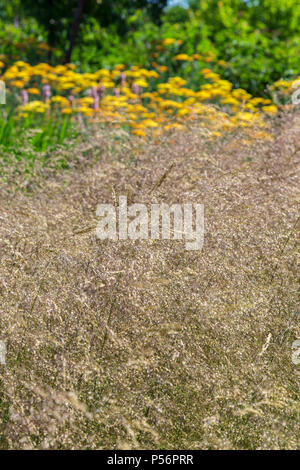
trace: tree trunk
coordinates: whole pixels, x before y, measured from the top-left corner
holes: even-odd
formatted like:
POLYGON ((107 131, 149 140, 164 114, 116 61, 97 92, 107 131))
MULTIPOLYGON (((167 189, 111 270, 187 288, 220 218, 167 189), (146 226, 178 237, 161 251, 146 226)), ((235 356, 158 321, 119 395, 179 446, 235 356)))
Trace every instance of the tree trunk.
POLYGON ((69 47, 66 53, 65 62, 65 63, 69 63, 71 60, 72 51, 74 47, 78 33, 81 20, 84 6, 85 2, 85 0, 78 0, 77 8, 75 14, 70 37, 69 47))
POLYGON ((16 13, 14 17, 14 26, 15 28, 19 28, 20 26, 19 15, 16 13))

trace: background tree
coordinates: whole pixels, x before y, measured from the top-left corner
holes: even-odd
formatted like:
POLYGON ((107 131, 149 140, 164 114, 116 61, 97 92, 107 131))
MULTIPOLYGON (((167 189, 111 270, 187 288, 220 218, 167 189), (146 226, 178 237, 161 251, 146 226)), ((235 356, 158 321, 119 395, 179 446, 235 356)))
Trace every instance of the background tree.
MULTIPOLYGON (((81 25, 89 20, 90 16, 94 18, 104 27, 114 24, 119 35, 123 35, 129 30, 125 19, 133 14, 138 9, 142 9, 146 11, 151 19, 155 23, 159 23, 162 12, 167 3, 167 0, 113 0, 69 0, 34 0, 22 0, 22 4, 25 14, 36 18, 39 24, 43 26, 47 34, 48 43, 51 48, 58 48, 66 52, 65 59, 70 62, 75 41, 80 38, 81 25)), ((48 58, 51 60, 51 51, 48 58)))

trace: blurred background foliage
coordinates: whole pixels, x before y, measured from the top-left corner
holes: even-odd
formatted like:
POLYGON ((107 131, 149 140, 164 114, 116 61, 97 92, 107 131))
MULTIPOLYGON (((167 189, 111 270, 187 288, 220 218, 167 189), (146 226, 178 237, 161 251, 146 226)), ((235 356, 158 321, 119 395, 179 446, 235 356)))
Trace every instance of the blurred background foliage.
POLYGON ((5 64, 20 59, 34 64, 43 61, 55 64, 71 60, 81 72, 94 71, 101 67, 109 68, 118 64, 152 67, 154 63, 167 66, 166 75, 177 73, 187 79, 191 87, 198 87, 202 62, 172 61, 173 54, 201 54, 214 53, 216 58, 213 68, 237 87, 244 88, 255 96, 269 94, 268 86, 281 78, 290 79, 300 73, 300 0, 191 0, 186 4, 172 6, 165 0, 59 0, 0 0, 0 58, 5 64), (161 47, 161 40, 172 38, 180 41, 161 47), (73 35, 74 40, 70 50, 70 39, 73 35), (228 65, 217 65, 220 60, 228 65))

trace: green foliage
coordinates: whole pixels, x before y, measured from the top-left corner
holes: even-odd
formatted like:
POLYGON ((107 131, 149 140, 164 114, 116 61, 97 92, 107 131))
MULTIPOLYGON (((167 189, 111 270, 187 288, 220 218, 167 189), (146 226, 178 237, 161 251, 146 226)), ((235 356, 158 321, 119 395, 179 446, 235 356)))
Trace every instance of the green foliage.
MULTIPOLYGON (((90 19, 95 18, 100 26, 105 27, 113 24, 118 34, 122 36, 128 32, 128 26, 127 19, 137 11, 142 10, 154 24, 159 22, 161 13, 168 0, 153 0, 150 2, 147 0, 121 0, 117 1, 105 0, 98 1, 92 0, 60 0, 59 2, 52 0, 26 0, 22 0, 22 9, 26 15, 34 17, 47 33, 47 39, 50 46, 64 50, 69 39, 77 8, 81 4, 83 13, 80 22, 82 27, 89 23, 90 19)), ((79 31, 79 42, 81 39, 81 28, 79 31)))
POLYGON ((186 21, 188 21, 189 17, 189 14, 187 9, 182 7, 178 5, 177 5, 167 9, 163 17, 163 21, 171 23, 178 23, 186 21))
POLYGON ((46 37, 42 29, 34 19, 29 18, 22 22, 21 27, 17 27, 11 22, 4 21, 0 19, 0 48, 1 60, 4 59, 8 63, 21 59, 30 61, 32 63, 36 63, 46 61, 48 52, 48 48, 45 43, 46 37))
MULTIPOLYGON (((73 51, 72 60, 81 71, 92 71, 102 67, 108 68, 120 63, 130 66, 136 64, 151 68, 154 63, 167 66, 169 74, 179 74, 188 80, 190 85, 197 87, 201 79, 200 68, 211 65, 205 63, 175 62, 172 58, 176 53, 195 54, 214 53, 217 59, 227 61, 227 67, 220 67, 216 62, 212 63, 213 68, 237 87, 242 87, 254 95, 267 95, 269 86, 279 78, 290 79, 300 73, 300 5, 298 0, 250 0, 246 2, 242 0, 191 0, 189 10, 178 6, 164 9, 165 1, 154 2, 125 0, 111 3, 106 0, 99 2, 88 0, 85 5, 85 15, 81 25, 80 39, 73 51), (173 38, 182 41, 181 45, 175 44, 157 51, 157 46, 164 38, 173 38)), ((9 7, 0 0, 0 12, 3 19, 0 23, 0 51, 11 62, 19 58, 34 63, 49 60, 49 52, 43 45, 49 36, 49 18, 55 17, 54 46, 51 50, 52 63, 60 63, 63 59, 77 0, 56 2, 39 0, 33 4, 31 0, 14 0, 15 8, 9 7), (13 27, 14 14, 17 10, 20 17, 20 28, 13 27), (28 15, 35 16, 35 20, 28 15)))
POLYGON ((298 0, 250 0, 248 4, 248 15, 250 24, 254 27, 258 27, 266 30, 267 32, 271 32, 283 39, 288 39, 292 36, 299 34, 300 30, 300 4, 298 0))
POLYGON ((54 148, 63 144, 66 139, 75 137, 77 133, 71 123, 69 116, 63 116, 58 114, 50 119, 45 117, 31 116, 22 119, 16 118, 12 111, 0 114, 0 147, 3 150, 12 150, 26 145, 34 151, 42 152, 50 148, 54 148))

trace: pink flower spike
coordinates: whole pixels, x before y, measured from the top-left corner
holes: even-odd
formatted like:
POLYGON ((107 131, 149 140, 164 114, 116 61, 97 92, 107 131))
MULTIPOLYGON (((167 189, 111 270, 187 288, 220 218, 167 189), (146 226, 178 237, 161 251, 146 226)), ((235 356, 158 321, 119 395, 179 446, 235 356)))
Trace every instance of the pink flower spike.
POLYGON ((123 71, 120 75, 120 83, 121 87, 125 85, 126 79, 126 75, 123 71))
POLYGON ((27 90, 23 89, 21 92, 21 96, 22 104, 25 105, 27 104, 29 100, 28 95, 28 94, 27 90))
POLYGON ((51 88, 49 84, 45 84, 44 86, 43 84, 43 97, 45 101, 48 101, 50 99, 51 95, 51 88))
POLYGON ((95 110, 99 108, 100 100, 98 93, 98 88, 94 86, 93 88, 92 86, 91 94, 93 98, 94 102, 93 103, 93 109, 95 110))
POLYGON ((100 98, 101 100, 104 95, 105 90, 105 86, 101 83, 98 88, 100 98))
POLYGON ((135 84, 133 84, 132 87, 132 92, 135 94, 139 95, 140 91, 140 89, 139 85, 135 84))
POLYGON ((71 94, 68 98, 70 102, 72 107, 74 106, 75 101, 75 97, 72 95, 71 94))

